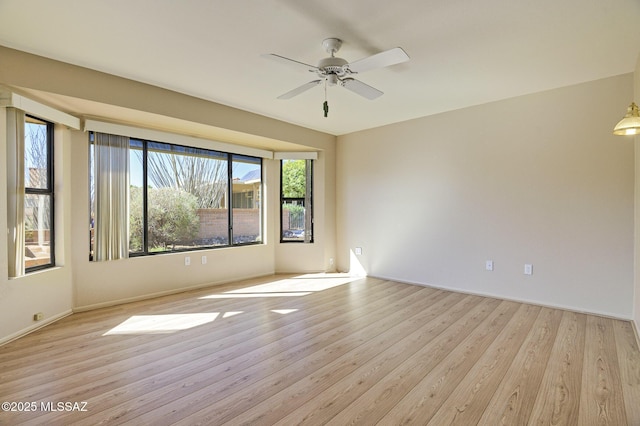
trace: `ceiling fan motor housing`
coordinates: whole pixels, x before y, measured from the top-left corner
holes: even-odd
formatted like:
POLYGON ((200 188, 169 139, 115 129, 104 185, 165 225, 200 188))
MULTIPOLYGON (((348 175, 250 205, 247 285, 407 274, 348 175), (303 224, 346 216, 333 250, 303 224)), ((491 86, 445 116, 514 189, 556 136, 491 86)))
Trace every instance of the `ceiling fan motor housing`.
POLYGON ((344 59, 336 57, 329 57, 320 60, 318 64, 319 72, 318 70, 318 75, 322 77, 332 75, 336 75, 341 77, 347 74, 345 65, 349 63, 344 59))

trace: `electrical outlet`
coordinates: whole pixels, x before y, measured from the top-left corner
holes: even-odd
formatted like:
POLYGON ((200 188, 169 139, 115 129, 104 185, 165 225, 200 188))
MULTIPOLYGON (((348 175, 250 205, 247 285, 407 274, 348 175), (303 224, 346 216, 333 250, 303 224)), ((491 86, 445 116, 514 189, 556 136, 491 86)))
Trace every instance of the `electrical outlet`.
POLYGON ((207 256, 203 255, 201 258, 201 261, 202 265, 203 265, 207 264, 207 256))
POLYGON ((41 321, 43 318, 43 313, 41 312, 39 312, 33 315, 33 320, 36 321, 41 321))
POLYGON ((184 262, 185 266, 189 266, 191 263, 190 258, 191 257, 187 256, 184 258, 184 262))
POLYGON ((362 255, 362 248, 360 247, 355 247, 355 255, 362 255))
POLYGON ((485 266, 487 271, 493 271, 494 265, 492 260, 487 260, 485 266))
POLYGON ((532 275, 532 264, 525 264, 524 267, 524 274, 527 275, 532 275))
POLYGON ((329 265, 332 266, 334 265, 334 258, 329 258, 329 265))

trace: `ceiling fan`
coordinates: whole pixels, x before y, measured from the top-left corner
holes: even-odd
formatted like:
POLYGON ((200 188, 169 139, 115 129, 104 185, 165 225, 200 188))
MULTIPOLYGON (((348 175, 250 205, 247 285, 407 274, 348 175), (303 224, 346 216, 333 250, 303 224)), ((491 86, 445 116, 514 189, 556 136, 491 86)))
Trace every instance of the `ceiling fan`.
MULTIPOLYGON (((286 63, 316 74, 318 79, 313 80, 279 96, 278 99, 289 99, 302 93, 320 84, 325 83, 325 87, 338 85, 370 100, 380 97, 384 93, 377 89, 351 77, 352 75, 405 62, 410 59, 406 52, 399 46, 350 63, 344 59, 335 56, 342 44, 342 40, 335 38, 327 38, 322 43, 323 47, 331 56, 320 60, 317 66, 304 63, 275 54, 266 54, 261 56, 280 62, 286 63)), ((325 118, 328 114, 328 104, 326 98, 323 105, 325 118)))

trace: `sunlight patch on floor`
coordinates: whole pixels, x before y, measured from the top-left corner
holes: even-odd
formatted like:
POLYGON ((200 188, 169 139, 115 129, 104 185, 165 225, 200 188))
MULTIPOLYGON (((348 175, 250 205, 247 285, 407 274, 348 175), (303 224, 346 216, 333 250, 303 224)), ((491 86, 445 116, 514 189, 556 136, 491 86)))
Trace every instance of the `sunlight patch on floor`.
POLYGON ((270 311, 272 312, 284 315, 294 312, 298 311, 298 309, 275 309, 270 311))
POLYGON ((236 293, 226 292, 228 293, 216 294, 201 297, 198 299, 217 299, 240 298, 270 297, 298 297, 307 295, 312 293, 310 292, 299 292, 265 293, 236 293))
MULTIPOLYGON (((306 274, 285 278, 278 278, 273 281, 229 291, 199 297, 199 299, 214 299, 300 297, 346 284, 359 279, 349 274, 329 273, 317 273, 313 274, 306 274)), ((134 315, 102 335, 113 335, 142 334, 165 334, 185 330, 215 321, 217 317, 226 318, 245 313, 244 311, 231 311, 223 312, 153 315, 134 315)), ((271 312, 284 315, 298 311, 298 309, 272 309, 271 312)))
POLYGON ((133 334, 163 334, 176 332, 212 322, 220 315, 214 311, 213 313, 172 314, 160 315, 136 315, 129 318, 114 328, 103 334, 103 336, 110 335, 133 334))
POLYGON ((325 290, 349 283, 360 278, 351 276, 347 274, 336 274, 319 273, 315 274, 305 274, 289 278, 278 279, 274 281, 220 293, 200 297, 200 299, 217 299, 232 298, 255 297, 287 297, 304 296, 316 292, 325 290))

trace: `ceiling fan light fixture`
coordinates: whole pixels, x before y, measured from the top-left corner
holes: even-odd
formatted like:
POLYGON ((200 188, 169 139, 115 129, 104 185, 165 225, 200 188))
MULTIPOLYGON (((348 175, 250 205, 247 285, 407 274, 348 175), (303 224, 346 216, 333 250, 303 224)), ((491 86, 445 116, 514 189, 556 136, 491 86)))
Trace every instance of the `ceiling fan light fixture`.
POLYGON ((327 84, 330 86, 335 86, 337 85, 339 80, 337 75, 335 74, 328 74, 326 78, 327 84))
POLYGON ((624 117, 614 128, 613 135, 635 135, 640 134, 640 115, 638 105, 633 101, 627 109, 627 112, 624 117))

